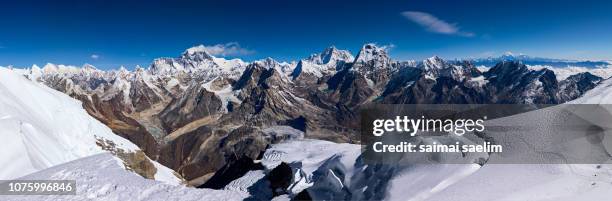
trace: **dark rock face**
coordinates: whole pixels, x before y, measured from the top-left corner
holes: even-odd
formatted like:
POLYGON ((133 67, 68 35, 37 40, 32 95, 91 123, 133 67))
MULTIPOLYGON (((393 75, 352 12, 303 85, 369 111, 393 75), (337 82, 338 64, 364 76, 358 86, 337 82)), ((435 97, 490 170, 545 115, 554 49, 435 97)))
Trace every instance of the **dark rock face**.
POLYGON ((477 79, 481 76, 481 72, 468 62, 455 63, 455 64, 448 63, 438 57, 434 57, 425 61, 416 68, 404 68, 394 75, 389 83, 383 92, 380 102, 384 103, 401 104, 434 104, 439 103, 446 104, 453 103, 458 104, 481 103, 489 103, 488 98, 484 91, 482 86, 472 80, 477 79))
POLYGON ((293 173, 292 168, 287 164, 283 162, 273 169, 267 174, 267 178, 270 182, 270 188, 272 189, 273 195, 274 196, 280 195, 282 194, 286 194, 286 191, 292 181, 293 173))
POLYGON ((558 85, 555 73, 547 69, 543 69, 538 71, 528 70, 526 66, 519 62, 510 61, 512 62, 503 62, 498 64, 483 74, 489 81, 487 90, 491 93, 492 99, 494 103, 503 103, 507 104, 512 103, 519 103, 528 104, 532 103, 539 104, 556 104, 560 102, 556 94, 558 90, 558 85))
POLYGON ((197 188, 202 188, 221 189, 232 181, 241 177, 249 171, 254 170, 260 170, 264 168, 259 164, 255 164, 252 159, 246 156, 242 156, 233 160, 225 165, 214 174, 207 182, 197 188))
POLYGON ((362 104, 370 97, 376 92, 371 88, 369 86, 365 76, 349 69, 344 69, 329 79, 327 84, 331 92, 330 96, 333 101, 338 103, 352 108, 362 104))
POLYGON ((292 200, 297 201, 311 201, 312 199, 312 198, 308 192, 309 191, 305 190, 299 193, 294 197, 293 198, 292 200))
POLYGON ((559 83, 559 98, 564 102, 572 100, 577 98, 583 94, 587 91, 594 88, 597 84, 603 80, 602 78, 594 75, 588 72, 585 72, 574 75, 569 76, 568 78, 564 80, 559 83))
POLYGON ((599 80, 596 76, 576 75, 561 82, 557 81, 554 72, 547 69, 537 70, 530 70, 524 65, 519 62, 503 62, 498 64, 485 73, 481 73, 469 63, 464 62, 451 65, 441 60, 435 60, 443 68, 436 68, 431 66, 418 69, 410 68, 404 68, 394 75, 382 94, 381 103, 406 104, 479 104, 493 103, 512 104, 553 104, 562 103, 575 98, 594 87, 599 80))
POLYGON ((154 87, 147 86, 147 84, 143 77, 144 69, 139 68, 134 78, 131 83, 133 85, 130 87, 129 96, 132 104, 137 112, 145 110, 162 101, 162 97, 158 94, 164 92, 157 92, 154 87))
POLYGON ((219 113, 223 109, 221 100, 213 93, 208 91, 200 85, 195 84, 190 86, 181 96, 172 100, 168 105, 160 114, 160 118, 169 133, 189 123, 204 117, 219 113))
POLYGON ((162 149, 162 153, 159 162, 175 170, 182 175, 188 180, 193 180, 204 175, 214 173, 221 168, 238 159, 245 160, 241 157, 247 157, 249 160, 256 159, 269 143, 262 132, 256 128, 244 126, 233 130, 229 133, 221 130, 213 130, 209 127, 203 126, 191 132, 183 134, 165 145, 162 149))
POLYGON ((162 147, 159 162, 181 174, 186 180, 192 180, 196 178, 213 172, 225 164, 223 156, 213 151, 201 150, 198 147, 207 142, 210 142, 209 146, 217 148, 219 145, 210 141, 217 141, 221 138, 220 136, 227 133, 213 132, 209 127, 200 127, 197 130, 184 134, 168 143, 162 147), (208 155, 202 158, 201 155, 208 155))
POLYGON ((241 78, 234 84, 234 89, 240 90, 239 96, 243 98, 241 104, 230 113, 221 118, 220 123, 225 124, 249 125, 263 128, 276 125, 288 125, 303 130, 313 129, 308 126, 319 125, 315 122, 326 119, 325 111, 306 100, 304 96, 308 96, 312 94, 300 94, 293 91, 292 84, 280 72, 275 69, 265 69, 257 63, 249 66, 241 78))

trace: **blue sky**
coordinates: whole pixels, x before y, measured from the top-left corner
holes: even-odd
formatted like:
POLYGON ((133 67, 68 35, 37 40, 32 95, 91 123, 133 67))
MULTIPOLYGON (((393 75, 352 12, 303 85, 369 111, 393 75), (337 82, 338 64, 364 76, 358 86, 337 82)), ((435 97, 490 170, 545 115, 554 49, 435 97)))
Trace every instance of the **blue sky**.
POLYGON ((371 42, 392 47, 389 52, 395 59, 420 59, 435 55, 450 58, 483 57, 503 54, 507 51, 537 56, 572 59, 612 59, 612 1, 547 0, 535 1, 512 0, 480 1, 414 1, 326 1, 320 0, 260 1, 100 1, 30 1, 3 2, 0 11, 0 65, 28 66, 35 64, 56 63, 78 65, 90 63, 101 68, 117 68, 120 64, 132 68, 137 64, 146 66, 156 57, 176 57, 188 47, 200 44, 208 45, 218 55, 254 60, 269 56, 281 60, 293 60, 306 57, 331 45, 350 50, 355 54, 363 44, 371 42))

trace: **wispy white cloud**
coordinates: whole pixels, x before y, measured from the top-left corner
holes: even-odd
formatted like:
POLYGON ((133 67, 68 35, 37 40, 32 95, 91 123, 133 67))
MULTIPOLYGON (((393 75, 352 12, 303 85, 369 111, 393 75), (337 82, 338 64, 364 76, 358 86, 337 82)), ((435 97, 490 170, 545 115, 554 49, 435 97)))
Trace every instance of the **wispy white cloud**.
POLYGON ((388 52, 392 50, 392 49, 396 47, 396 45, 392 43, 389 44, 381 46, 381 48, 388 52))
POLYGON ((214 56, 238 56, 254 54, 255 52, 256 51, 241 47, 239 43, 235 42, 229 42, 231 43, 222 44, 218 44, 210 46, 204 46, 206 52, 214 56))
POLYGON ((461 30, 459 26, 455 23, 449 23, 441 19, 440 19, 433 15, 428 13, 416 11, 406 11, 401 13, 402 16, 411 21, 426 29, 427 31, 435 33, 450 35, 454 35, 466 37, 473 37, 476 35, 472 32, 466 31, 461 30))
POLYGON ((96 54, 92 54, 90 57, 91 59, 96 60, 100 58, 100 55, 96 54))

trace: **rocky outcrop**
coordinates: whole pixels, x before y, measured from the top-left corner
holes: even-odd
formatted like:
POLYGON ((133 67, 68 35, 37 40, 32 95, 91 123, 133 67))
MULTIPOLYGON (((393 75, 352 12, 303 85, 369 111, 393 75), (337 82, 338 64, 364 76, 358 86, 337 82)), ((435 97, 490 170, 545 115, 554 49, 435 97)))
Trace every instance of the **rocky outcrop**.
POLYGON ((159 115, 168 133, 169 133, 189 123, 202 118, 219 113, 223 110, 223 105, 221 100, 214 93, 207 90, 200 84, 196 83, 192 83, 181 96, 173 99, 159 115))
POLYGON ((585 73, 581 73, 569 76, 568 78, 560 82, 559 83, 559 99, 564 102, 576 99, 582 95, 587 91, 592 89, 600 83, 603 79, 588 72, 583 72, 585 73))
POLYGON ((492 102, 497 103, 502 103, 547 104, 556 104, 561 102, 556 95, 558 90, 558 83, 555 75, 553 71, 546 69, 536 71, 534 70, 529 70, 523 63, 513 61, 499 63, 488 71, 483 74, 488 81, 487 86, 487 91, 491 94, 492 102))
POLYGON ((196 186, 204 183, 210 178, 199 178, 207 175, 212 176, 222 167, 242 157, 246 157, 252 160, 257 158, 260 152, 264 151, 269 142, 263 132, 256 128, 244 126, 233 130, 229 133, 223 130, 214 130, 207 126, 203 126, 191 132, 186 133, 167 143, 162 149, 159 161, 184 176, 185 179, 195 181, 191 183, 196 186))
POLYGON ((203 184, 197 187, 199 188, 222 189, 234 180, 240 178, 248 172, 254 170, 263 170, 263 165, 254 163, 252 159, 246 156, 242 156, 232 160, 217 171, 215 173, 210 179, 203 184))
POLYGON ((292 168, 287 164, 283 162, 281 162, 281 163, 269 172, 266 177, 270 183, 270 188, 272 189, 273 195, 273 196, 277 196, 282 194, 286 194, 289 187, 292 182, 293 172, 292 168))

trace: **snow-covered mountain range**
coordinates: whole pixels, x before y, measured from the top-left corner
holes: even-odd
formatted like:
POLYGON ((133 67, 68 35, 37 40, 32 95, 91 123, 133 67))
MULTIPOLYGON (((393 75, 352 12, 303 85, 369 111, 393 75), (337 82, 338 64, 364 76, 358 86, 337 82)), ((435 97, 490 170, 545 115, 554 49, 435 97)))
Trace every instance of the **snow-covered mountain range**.
POLYGON ((492 66, 499 62, 506 61, 520 61, 527 65, 534 66, 544 66, 560 68, 571 67, 599 68, 606 68, 612 65, 611 61, 602 61, 582 60, 560 59, 556 59, 539 57, 535 57, 527 55, 521 54, 515 54, 511 52, 507 52, 499 57, 492 57, 472 59, 476 65, 488 66, 492 66))
MULTIPOLYGON (((527 58, 451 61, 436 56, 420 61, 398 61, 391 58, 384 48, 366 43, 354 57, 349 51, 331 47, 296 62, 280 62, 270 58, 251 62, 213 57, 203 46, 189 48, 177 57, 155 59, 147 68, 100 70, 90 65, 79 67, 49 64, 27 68, 0 68, 2 89, 0 123, 16 146, 6 149, 34 153, 0 175, 12 178, 43 170, 27 178, 42 178, 89 161, 111 164, 111 157, 124 161, 126 167, 144 177, 174 183, 181 182, 167 167, 175 171, 190 186, 220 190, 218 199, 282 200, 307 197, 319 200, 382 199, 396 200, 411 197, 418 200, 444 195, 447 189, 460 188, 454 185, 478 181, 468 178, 482 171, 487 176, 499 173, 485 165, 455 165, 428 167, 370 167, 360 162, 358 145, 359 109, 367 104, 478 104, 482 103, 521 104, 554 104, 598 100, 602 103, 609 101, 605 94, 610 94, 607 66, 552 67, 542 64, 526 65, 527 58), (133 170, 125 159, 141 158, 138 164, 153 164, 152 168, 133 170), (47 171, 43 169, 76 159, 80 160, 47 171), (228 197, 226 191, 240 192, 236 197, 228 197), (159 177, 152 169, 166 173, 159 177), (94 155, 108 151, 114 155, 94 155), (403 186, 412 186, 408 192, 403 186)), ((148 190, 164 198, 177 198, 169 192, 184 192, 192 198, 203 195, 207 190, 199 191, 142 180, 133 182, 156 186, 148 190)), ((24 152, 8 152, 12 154, 0 160, 11 161, 24 152)), ((124 181, 110 179, 102 181, 111 185, 122 186, 124 181)), ((568 180, 583 183, 589 179, 568 176, 568 180)), ((100 173, 84 167, 83 174, 95 175, 100 173)), ((114 175, 126 174, 109 165, 114 175)), ((84 187, 89 194, 99 196, 90 188, 84 187)), ((600 171, 587 168, 587 173, 600 171)), ((132 188, 114 193, 130 192, 132 188)), ((571 173, 560 171, 562 176, 571 173)), ((559 170, 555 168, 537 171, 559 170)), ((558 188, 551 184, 548 188, 558 188)))

